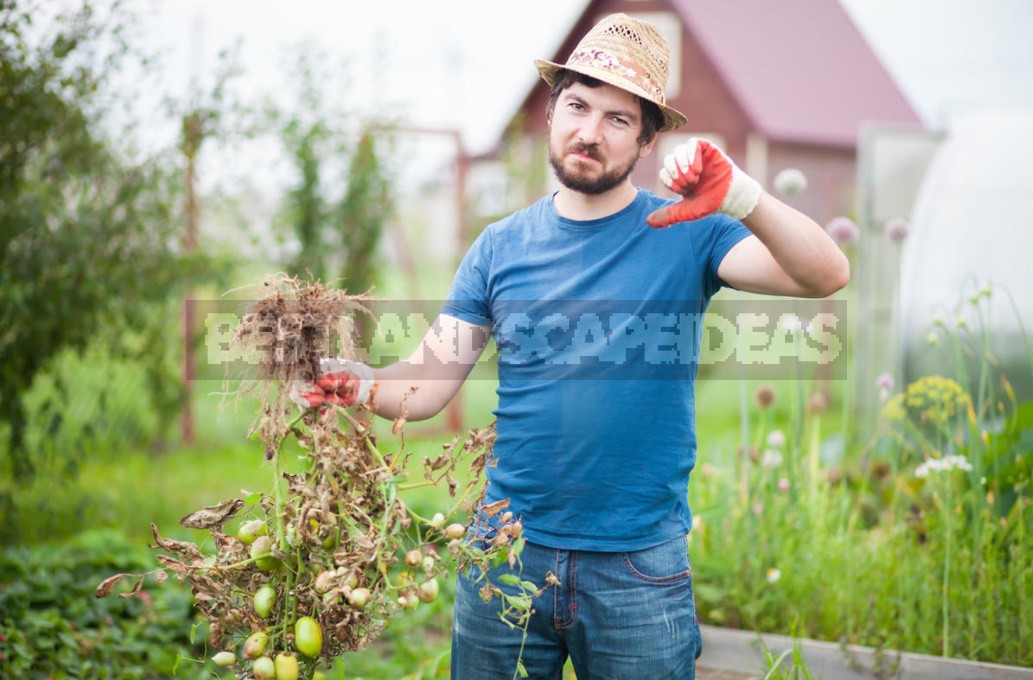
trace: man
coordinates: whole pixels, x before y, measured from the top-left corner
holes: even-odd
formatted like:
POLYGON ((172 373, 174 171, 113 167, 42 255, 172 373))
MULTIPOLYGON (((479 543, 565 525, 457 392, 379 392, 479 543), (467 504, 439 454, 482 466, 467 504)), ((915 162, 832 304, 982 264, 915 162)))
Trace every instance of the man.
MULTIPOLYGON (((637 161, 652 152, 658 133, 679 127, 687 119, 664 102, 669 53, 665 41, 650 24, 621 14, 605 18, 587 34, 564 65, 539 60, 535 66, 552 89, 548 109, 550 162, 562 186, 555 194, 487 228, 463 259, 435 328, 408 361, 374 370, 355 362, 335 366, 353 388, 343 401, 365 401, 375 381, 377 413, 388 418, 398 417, 405 393, 409 420, 428 418, 443 409, 465 380, 492 333, 500 350, 495 469, 490 469, 487 502, 508 498, 524 526, 523 578, 543 586, 550 571, 555 584, 536 600, 526 635, 500 621, 498 599, 483 603, 469 573, 457 581, 451 677, 463 680, 512 678, 518 657, 532 678, 559 678, 566 658, 571 657, 579 679, 691 680, 701 647, 685 539, 692 522, 685 491, 695 460, 693 383, 699 348, 699 331, 672 332, 672 320, 701 317, 711 296, 723 285, 758 293, 824 297, 845 286, 849 275, 846 257, 816 223, 766 193, 715 147, 695 138, 665 159, 662 181, 685 198, 676 203, 635 188, 628 179, 637 161), (673 351, 656 337, 675 343, 673 351)), ((323 397, 308 395, 315 406, 323 397)))

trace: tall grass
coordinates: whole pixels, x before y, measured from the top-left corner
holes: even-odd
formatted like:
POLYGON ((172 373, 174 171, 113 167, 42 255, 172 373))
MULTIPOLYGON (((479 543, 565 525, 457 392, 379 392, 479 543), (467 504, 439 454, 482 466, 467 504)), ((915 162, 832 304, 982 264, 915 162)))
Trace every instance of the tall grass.
MULTIPOLYGON (((696 520, 691 546, 701 618, 711 623, 786 634, 796 622, 798 635, 874 647, 1033 666, 1033 537, 1033 403, 1018 404, 1006 379, 996 372, 978 324, 941 325, 938 331, 957 364, 956 377, 930 376, 914 381, 886 403, 880 428, 859 447, 838 451, 837 428, 820 402, 812 402, 800 435, 771 435, 772 431, 794 432, 793 408, 755 407, 743 415, 758 424, 752 440, 767 449, 741 460, 702 464, 689 489, 696 520), (976 371, 966 371, 960 363, 972 355, 984 357, 976 371), (735 467, 745 465, 749 493, 742 495, 742 473, 735 467)), ((778 398, 792 401, 792 390, 778 398)))

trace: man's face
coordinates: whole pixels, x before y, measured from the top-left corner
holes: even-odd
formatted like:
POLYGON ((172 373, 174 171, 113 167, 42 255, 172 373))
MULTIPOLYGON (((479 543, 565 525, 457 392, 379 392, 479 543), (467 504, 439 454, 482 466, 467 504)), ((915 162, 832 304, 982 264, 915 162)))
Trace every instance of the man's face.
POLYGON ((638 160, 649 153, 655 139, 642 146, 638 143, 642 122, 641 104, 636 96, 623 90, 606 84, 593 88, 580 83, 574 83, 560 93, 550 119, 549 150, 550 162, 559 180, 565 187, 584 194, 596 195, 604 193, 622 184, 630 175, 638 160))

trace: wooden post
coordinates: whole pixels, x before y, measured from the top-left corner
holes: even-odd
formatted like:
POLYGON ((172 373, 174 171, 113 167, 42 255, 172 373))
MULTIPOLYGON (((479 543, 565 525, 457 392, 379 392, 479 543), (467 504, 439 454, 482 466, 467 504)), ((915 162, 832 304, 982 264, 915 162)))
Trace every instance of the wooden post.
MULTIPOLYGON (((183 252, 190 253, 197 249, 199 211, 196 193, 196 159, 201 140, 201 122, 197 112, 186 115, 183 127, 184 140, 182 148, 186 157, 185 186, 186 197, 185 202, 186 229, 182 239, 183 252)), ((181 425, 182 439, 184 443, 193 443, 196 439, 192 400, 193 394, 193 382, 195 378, 194 343, 195 309, 190 299, 191 291, 187 289, 183 302, 182 325, 184 349, 183 364, 183 378, 184 400, 181 416, 181 425)))
MULTIPOLYGON (((466 186, 469 161, 463 145, 461 134, 458 130, 453 133, 456 146, 456 201, 457 223, 457 243, 455 265, 456 270, 468 247, 468 215, 466 207, 466 186)), ((464 428, 463 399, 463 389, 461 388, 449 403, 446 416, 448 429, 453 432, 459 432, 464 428)))
MULTIPOLYGON (((435 128, 404 126, 384 126, 387 131, 431 135, 444 135, 453 138, 456 150, 456 175, 455 206, 457 219, 455 268, 459 265, 467 249, 470 229, 466 201, 466 188, 469 165, 469 158, 464 147, 461 131, 453 128, 435 128)), ((459 432, 464 429, 463 402, 463 392, 461 388, 446 407, 446 428, 452 432, 459 432)))

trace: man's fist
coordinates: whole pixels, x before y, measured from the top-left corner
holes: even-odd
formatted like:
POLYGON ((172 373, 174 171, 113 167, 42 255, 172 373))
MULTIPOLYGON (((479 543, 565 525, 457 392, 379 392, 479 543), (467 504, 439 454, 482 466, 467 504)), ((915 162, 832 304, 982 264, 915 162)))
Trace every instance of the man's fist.
POLYGON ((303 409, 320 407, 327 403, 344 407, 367 403, 374 381, 370 367, 362 363, 329 357, 321 361, 321 374, 314 383, 303 381, 296 381, 289 394, 290 399, 303 409))
POLYGON ((674 223, 698 219, 716 212, 722 212, 738 220, 744 219, 754 209, 760 197, 761 188, 758 183, 739 169, 721 150, 704 140, 693 137, 687 142, 676 147, 665 159, 659 176, 667 187, 684 197, 681 201, 653 212, 647 218, 647 223, 653 227, 667 227, 674 223))

